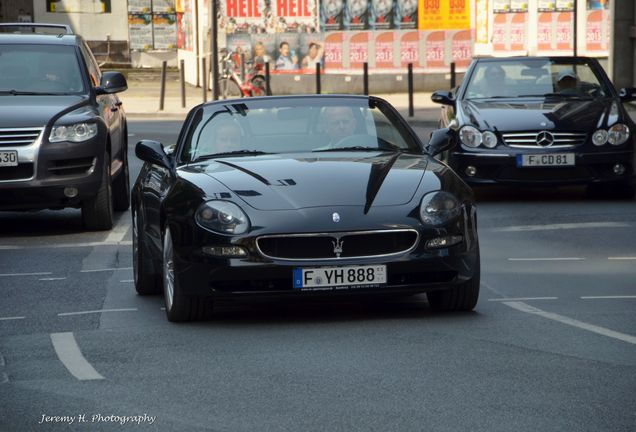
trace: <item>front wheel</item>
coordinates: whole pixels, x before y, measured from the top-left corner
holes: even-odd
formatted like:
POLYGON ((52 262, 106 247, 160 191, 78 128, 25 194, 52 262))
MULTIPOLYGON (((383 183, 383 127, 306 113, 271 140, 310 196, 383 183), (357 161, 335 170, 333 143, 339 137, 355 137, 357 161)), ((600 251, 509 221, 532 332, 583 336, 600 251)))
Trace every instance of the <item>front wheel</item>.
POLYGON ((435 311, 443 312, 458 311, 468 311, 473 310, 477 303, 480 289, 480 265, 478 261, 474 276, 469 280, 452 288, 443 290, 428 292, 427 297, 430 307, 435 311))
POLYGON ((228 99, 239 98, 243 97, 242 92, 237 82, 233 79, 228 77, 229 78, 223 78, 219 80, 219 97, 222 99, 228 99))
POLYGON ((175 261, 174 246, 171 232, 169 227, 166 227, 163 239, 163 287, 166 313, 169 321, 174 322, 183 322, 204 319, 210 311, 210 305, 204 298, 193 296, 186 296, 181 292, 178 275, 175 268, 175 261))
POLYGON ((133 273, 135 289, 139 295, 147 295, 156 294, 161 291, 152 265, 146 256, 146 250, 144 230, 142 221, 140 221, 138 211, 133 208, 132 215, 132 236, 133 258, 133 273))
POLYGON ((110 155, 106 154, 103 160, 101 185, 97 193, 94 197, 88 199, 83 202, 81 211, 85 228, 92 230, 108 230, 112 228, 113 224, 113 206, 110 169, 110 155))

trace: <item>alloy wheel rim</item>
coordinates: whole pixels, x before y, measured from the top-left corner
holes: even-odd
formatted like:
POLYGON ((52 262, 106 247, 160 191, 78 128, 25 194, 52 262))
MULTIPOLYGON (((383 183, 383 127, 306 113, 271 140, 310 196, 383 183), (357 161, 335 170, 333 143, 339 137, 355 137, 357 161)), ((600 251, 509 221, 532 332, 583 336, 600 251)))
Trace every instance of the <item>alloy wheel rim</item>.
POLYGON ((165 297, 166 307, 169 311, 172 309, 174 298, 174 267, 171 236, 168 228, 165 234, 163 257, 164 292, 165 297))

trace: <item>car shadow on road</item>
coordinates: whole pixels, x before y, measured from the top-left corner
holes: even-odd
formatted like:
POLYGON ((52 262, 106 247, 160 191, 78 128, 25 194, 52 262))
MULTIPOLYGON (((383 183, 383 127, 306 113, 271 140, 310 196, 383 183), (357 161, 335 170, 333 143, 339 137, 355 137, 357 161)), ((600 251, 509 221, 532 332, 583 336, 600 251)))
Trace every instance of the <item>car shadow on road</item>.
MULTIPOLYGON (((75 234, 81 234, 89 232, 84 227, 80 210, 72 209, 67 209, 63 210, 47 210, 28 212, 0 212, 0 239, 4 237, 22 237, 26 238, 35 237, 48 237, 75 234)), ((114 217, 114 225, 123 217, 130 217, 125 213, 117 213, 114 217)), ((108 233, 108 231, 103 231, 103 233, 108 233)))
POLYGON ((614 201, 619 200, 628 201, 633 198, 622 197, 609 194, 589 193, 584 186, 552 187, 521 187, 497 185, 491 186, 482 186, 474 187, 475 198, 477 202, 539 202, 562 202, 585 201, 614 201))

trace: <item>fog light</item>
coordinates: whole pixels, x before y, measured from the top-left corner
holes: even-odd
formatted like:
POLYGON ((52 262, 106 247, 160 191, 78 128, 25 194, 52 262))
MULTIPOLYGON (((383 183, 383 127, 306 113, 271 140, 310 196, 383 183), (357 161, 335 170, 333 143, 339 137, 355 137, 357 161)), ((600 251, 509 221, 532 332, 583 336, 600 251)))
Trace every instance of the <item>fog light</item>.
POLYGON ((426 248, 433 249, 447 248, 454 245, 461 243, 463 239, 463 237, 459 235, 454 235, 450 236, 447 236, 430 239, 426 242, 426 248))
POLYGON ((474 177, 476 175, 477 171, 476 167, 472 166, 468 166, 465 171, 466 175, 470 177, 474 177))
POLYGON ((77 196, 79 191, 78 190, 77 188, 73 187, 66 187, 64 190, 64 195, 68 198, 73 198, 77 196))
POLYGON ((225 257, 242 257, 247 256, 247 251, 243 248, 239 246, 207 246, 202 249, 205 254, 216 256, 225 257))
POLYGON ((619 176, 624 174, 626 170, 624 165, 620 164, 621 163, 616 163, 613 167, 613 172, 614 174, 619 176))

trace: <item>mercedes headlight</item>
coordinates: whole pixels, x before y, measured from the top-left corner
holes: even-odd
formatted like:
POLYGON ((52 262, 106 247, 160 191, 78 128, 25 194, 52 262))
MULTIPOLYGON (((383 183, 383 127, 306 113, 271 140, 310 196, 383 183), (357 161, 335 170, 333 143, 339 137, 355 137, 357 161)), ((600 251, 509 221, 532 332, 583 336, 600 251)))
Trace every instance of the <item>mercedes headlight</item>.
POLYGON ((461 142, 465 145, 469 147, 475 148, 479 146, 482 142, 482 135, 480 131, 476 128, 468 125, 461 128, 459 134, 461 142))
POLYGON ((423 197, 420 206, 420 219, 425 224, 437 226, 445 224, 459 215, 461 211, 461 204, 453 194, 442 191, 437 191, 435 192, 430 192, 423 197))
POLYGON ((198 209, 195 215, 195 219, 198 225, 204 228, 218 233, 235 235, 244 233, 248 231, 250 227, 249 219, 245 213, 234 203, 227 201, 216 200, 203 203, 198 209))
POLYGON ((607 142, 608 138, 608 132, 603 129, 599 129, 594 132, 592 136, 592 140, 593 144, 597 146, 601 146, 605 144, 607 142))
POLYGON ((485 147, 489 148, 493 148, 497 146, 497 139, 496 134, 490 131, 486 131, 482 133, 482 143, 485 147))
POLYGON ((49 142, 60 142, 64 141, 77 142, 82 142, 90 139, 96 136, 98 131, 97 123, 78 123, 71 125, 62 125, 53 127, 49 138, 49 142))
POLYGON ((624 125, 625 124, 618 123, 609 128, 608 135, 608 142, 613 145, 620 145, 626 142, 629 137, 630 133, 628 126, 624 125))

